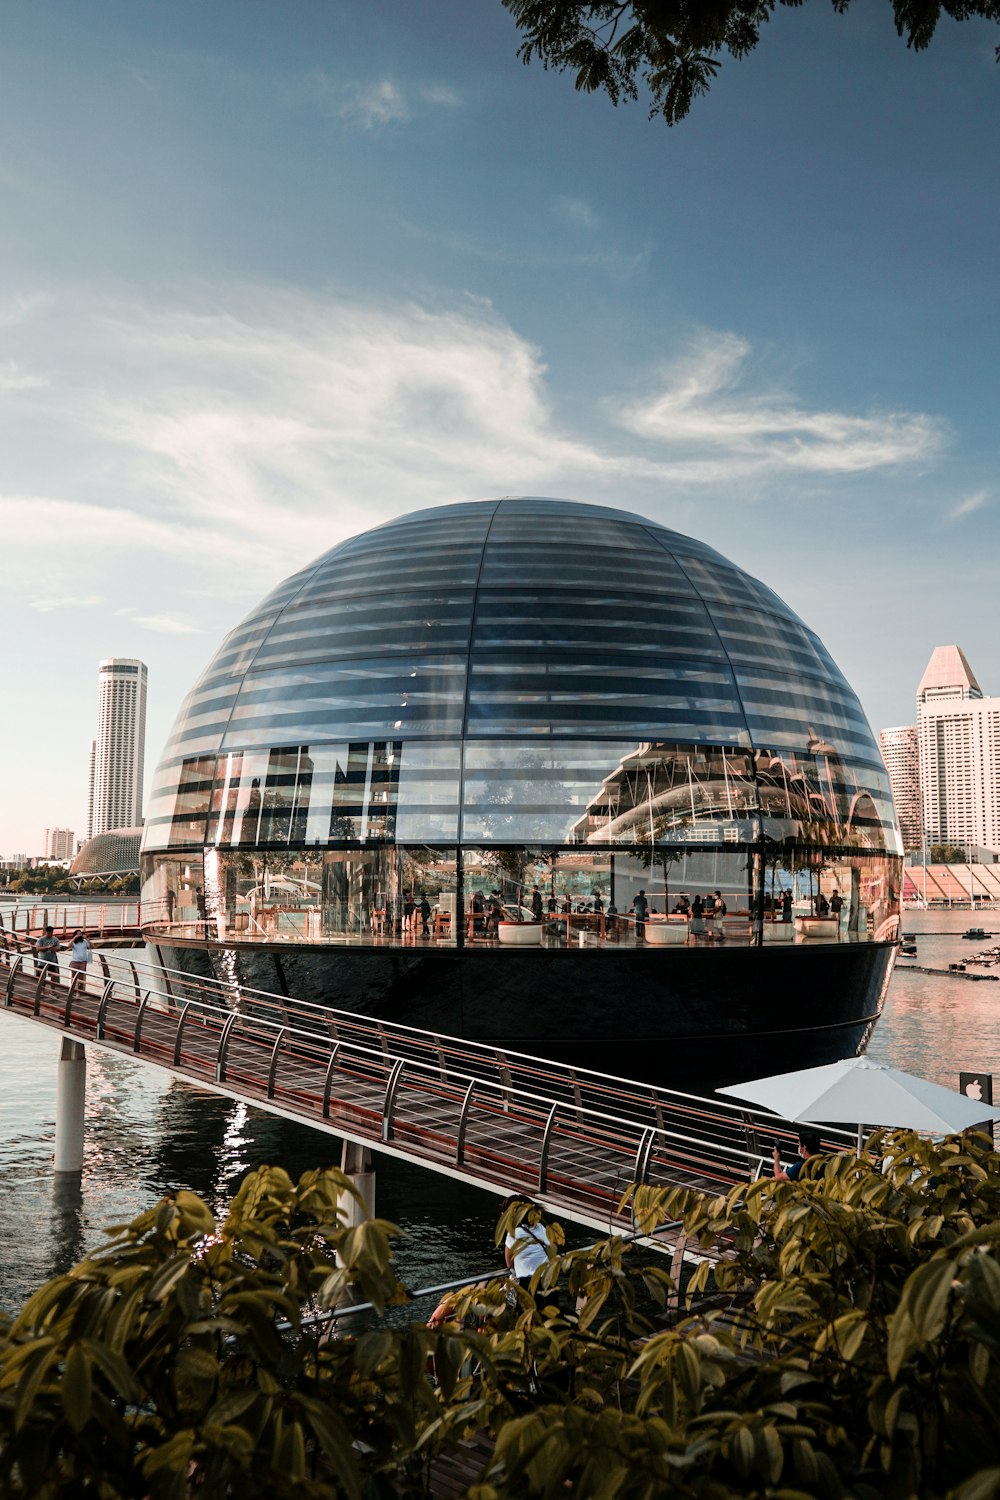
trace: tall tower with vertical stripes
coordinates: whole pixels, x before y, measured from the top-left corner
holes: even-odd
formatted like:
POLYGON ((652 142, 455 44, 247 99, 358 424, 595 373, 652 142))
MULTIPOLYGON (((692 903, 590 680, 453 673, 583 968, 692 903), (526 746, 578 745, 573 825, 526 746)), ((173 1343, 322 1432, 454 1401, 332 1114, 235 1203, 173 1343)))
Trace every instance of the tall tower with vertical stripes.
POLYGON ((138 826, 142 813, 147 677, 147 665, 136 659, 111 658, 100 662, 99 682, 98 731, 93 761, 91 834, 96 835, 117 828, 138 826))

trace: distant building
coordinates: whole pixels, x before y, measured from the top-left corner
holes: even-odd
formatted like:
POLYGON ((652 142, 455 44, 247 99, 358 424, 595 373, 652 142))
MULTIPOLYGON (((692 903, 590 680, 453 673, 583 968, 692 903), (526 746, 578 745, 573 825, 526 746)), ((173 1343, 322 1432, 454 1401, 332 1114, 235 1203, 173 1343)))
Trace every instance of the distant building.
POLYGON ((888 773, 904 848, 907 852, 921 847, 922 833, 919 744, 918 728, 915 724, 882 729, 879 736, 881 754, 888 773))
POLYGON ((44 828, 43 833, 44 847, 44 855, 47 860, 61 861, 70 860, 74 857, 75 847, 74 841, 75 835, 73 830, 62 828, 44 828))
POLYGON ((136 659, 111 658, 101 662, 99 672, 99 699, 98 732, 93 759, 93 788, 89 833, 96 835, 113 829, 138 826, 141 822, 142 812, 147 680, 147 667, 136 659))
POLYGON ((88 810, 86 832, 86 841, 93 836, 95 789, 96 744, 96 740, 92 740, 90 748, 88 784, 88 810))
POLYGON ((109 884, 118 877, 132 875, 139 876, 139 850, 142 833, 141 826, 109 830, 86 841, 74 860, 70 872, 71 878, 79 884, 85 881, 91 885, 109 884))
POLYGON ((956 646, 943 646, 934 649, 917 691, 917 703, 923 831, 928 844, 951 843, 964 848, 979 845, 992 850, 1000 849, 1000 698, 985 696, 963 652, 956 646))

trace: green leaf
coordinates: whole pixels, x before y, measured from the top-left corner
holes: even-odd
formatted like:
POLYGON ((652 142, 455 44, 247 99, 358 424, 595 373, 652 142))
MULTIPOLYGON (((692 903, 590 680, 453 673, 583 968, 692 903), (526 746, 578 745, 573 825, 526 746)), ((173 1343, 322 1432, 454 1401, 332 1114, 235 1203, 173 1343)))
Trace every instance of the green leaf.
POLYGON ((177 1358, 178 1373, 188 1378, 213 1380, 219 1376, 220 1370, 217 1358, 209 1350, 196 1346, 187 1346, 180 1351, 177 1358))
POLYGON ((996 1500, 1000 1493, 1000 1467, 991 1467, 980 1470, 955 1488, 948 1491, 948 1500, 996 1500))
POLYGON ((42 1349, 27 1366, 18 1383, 16 1403, 14 1409, 14 1432, 20 1431, 32 1408, 39 1390, 49 1370, 57 1358, 59 1351, 55 1344, 42 1349))
POLYGON ((226 1391, 210 1410, 207 1416, 207 1421, 222 1426, 236 1422, 256 1402, 260 1399, 260 1393, 252 1389, 232 1389, 226 1391))
POLYGON ((306 1468, 304 1435, 301 1423, 292 1420, 285 1429, 279 1449, 278 1466, 281 1472, 295 1480, 302 1480, 305 1476, 306 1468))
POLYGON ((770 1485, 776 1484, 781 1475, 784 1456, 781 1441, 774 1427, 767 1424, 758 1432, 756 1442, 756 1459, 758 1469, 770 1485))
POLYGON ((93 1365, 97 1367, 120 1396, 125 1400, 134 1404, 139 1400, 141 1387, 127 1362, 122 1355, 95 1340, 81 1340, 81 1347, 85 1350, 93 1365))
POLYGON ((357 1455, 346 1427, 334 1413, 318 1401, 308 1399, 301 1402, 303 1417, 335 1469, 338 1482, 351 1500, 362 1500, 362 1484, 357 1455))
POLYGON ((64 1366, 61 1393, 63 1408, 70 1425, 75 1433, 81 1432, 91 1415, 92 1387, 91 1363, 78 1342, 70 1346, 64 1366))

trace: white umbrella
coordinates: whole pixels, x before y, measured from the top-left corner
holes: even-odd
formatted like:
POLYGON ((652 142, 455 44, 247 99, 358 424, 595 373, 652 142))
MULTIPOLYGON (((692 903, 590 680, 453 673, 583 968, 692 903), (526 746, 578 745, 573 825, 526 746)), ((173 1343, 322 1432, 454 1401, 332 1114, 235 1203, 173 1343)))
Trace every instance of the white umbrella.
POLYGON ((859 1151, 863 1125, 894 1127, 947 1135, 1000 1117, 1000 1110, 923 1079, 859 1056, 819 1067, 766 1077, 718 1089, 718 1093, 749 1100, 793 1121, 857 1124, 859 1151))

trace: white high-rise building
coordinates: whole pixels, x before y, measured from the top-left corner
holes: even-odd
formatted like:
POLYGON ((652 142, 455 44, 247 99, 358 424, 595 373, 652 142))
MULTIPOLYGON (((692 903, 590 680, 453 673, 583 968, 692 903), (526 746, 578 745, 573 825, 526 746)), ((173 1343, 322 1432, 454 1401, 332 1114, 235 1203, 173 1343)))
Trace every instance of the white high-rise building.
POLYGON ((44 857, 49 860, 63 861, 72 859, 75 851, 74 844, 74 830, 59 828, 45 828, 43 832, 44 846, 44 857))
POLYGON ((963 848, 977 846, 1000 850, 1000 698, 985 697, 963 652, 957 646, 935 647, 917 691, 917 701, 923 829, 927 843, 951 843, 963 848))
POLYGON ((922 846, 922 825, 918 728, 915 724, 882 729, 879 736, 881 754, 888 774, 904 849, 908 852, 922 846))
POLYGON ((88 784, 88 809, 86 839, 90 840, 94 831, 95 774, 96 758, 96 740, 92 740, 90 748, 88 784))
POLYGON ((142 812, 147 676, 146 664, 134 659, 113 658, 100 662, 98 729, 94 759, 91 834, 96 835, 113 829, 140 825, 142 812))

